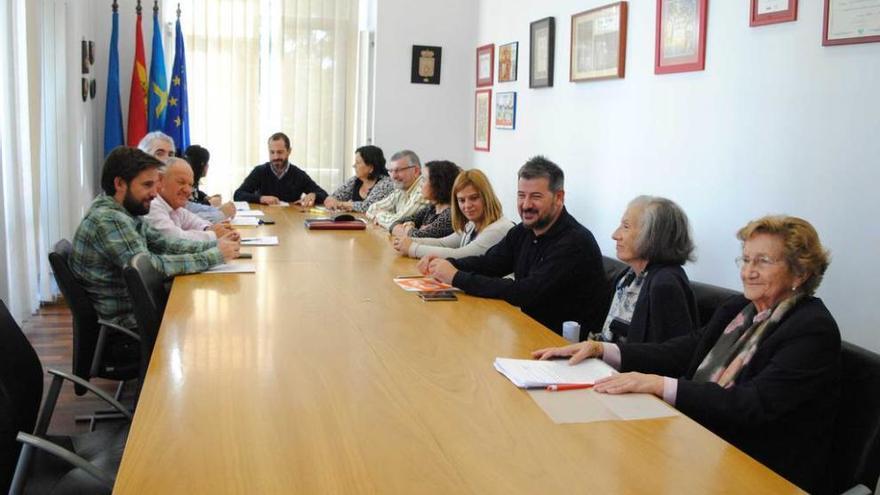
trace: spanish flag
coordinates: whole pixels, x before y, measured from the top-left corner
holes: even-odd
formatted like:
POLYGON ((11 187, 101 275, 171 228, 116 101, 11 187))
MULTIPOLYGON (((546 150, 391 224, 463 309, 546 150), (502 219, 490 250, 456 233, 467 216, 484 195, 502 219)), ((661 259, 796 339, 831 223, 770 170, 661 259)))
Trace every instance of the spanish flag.
POLYGON ((141 7, 138 3, 137 10, 135 50, 135 56, 132 74, 128 118, 128 146, 137 147, 140 141, 147 134, 147 73, 145 65, 145 58, 142 31, 142 22, 141 7))

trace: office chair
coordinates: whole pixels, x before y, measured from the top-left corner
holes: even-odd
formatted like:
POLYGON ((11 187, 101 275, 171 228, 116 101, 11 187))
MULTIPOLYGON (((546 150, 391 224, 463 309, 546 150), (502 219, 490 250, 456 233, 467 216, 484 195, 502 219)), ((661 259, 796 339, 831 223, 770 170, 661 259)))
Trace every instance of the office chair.
MULTIPOLYGON (((73 317, 73 354, 72 373, 86 381, 94 377, 120 381, 114 399, 120 400, 125 382, 138 376, 139 366, 138 361, 115 363, 104 357, 111 331, 130 337, 135 341, 140 341, 137 333, 108 321, 100 320, 87 294, 73 274, 68 264, 73 245, 64 238, 56 243, 52 251, 48 256, 55 278, 73 317)), ((118 417, 115 413, 108 416, 102 410, 95 414, 77 418, 77 420, 90 420, 94 429, 94 420, 118 417)), ((74 388, 76 395, 84 394, 86 389, 78 384, 74 388)))
POLYGON ((165 276, 153 266, 148 253, 140 253, 131 258, 122 271, 131 297, 134 312, 138 325, 141 338, 140 345, 141 354, 140 371, 140 384, 142 384, 146 372, 168 299, 168 292, 165 286, 165 276))
POLYGON ((49 369, 53 379, 41 409, 40 404, 43 388, 43 371, 37 354, 9 312, 5 304, 0 300, 0 462, 0 492, 9 488, 9 494, 31 493, 110 493, 121 458, 128 432, 128 423, 118 424, 114 428, 75 436, 49 436, 47 432, 63 381, 68 380, 99 396, 130 421, 132 416, 130 411, 109 395, 79 377, 49 369))
POLYGON ((841 392, 832 448, 832 457, 834 487, 836 494, 848 489, 850 494, 870 494, 877 487, 880 474, 880 393, 880 355, 845 341, 841 345, 841 392))

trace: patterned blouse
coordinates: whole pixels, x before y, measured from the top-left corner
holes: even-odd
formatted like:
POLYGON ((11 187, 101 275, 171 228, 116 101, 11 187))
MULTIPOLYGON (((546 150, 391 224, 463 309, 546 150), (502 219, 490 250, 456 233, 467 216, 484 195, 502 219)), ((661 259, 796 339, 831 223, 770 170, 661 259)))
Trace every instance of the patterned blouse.
POLYGON ((435 205, 430 204, 425 206, 412 215, 407 217, 402 218, 393 224, 389 230, 393 229, 394 225, 409 222, 414 222, 414 229, 408 234, 413 238, 439 238, 448 236, 454 232, 452 227, 451 218, 451 209, 449 206, 439 213, 436 212, 435 205))
POLYGON ((392 180, 387 176, 381 176, 377 182, 372 187, 363 201, 356 201, 357 190, 361 187, 362 183, 355 175, 347 180, 336 190, 330 195, 340 201, 353 201, 353 210, 357 212, 365 212, 374 203, 386 197, 394 191, 394 185, 392 180))
POLYGON ((627 272, 618 282, 612 302, 601 332, 601 337, 597 339, 609 342, 617 342, 626 343, 626 337, 617 334, 611 327, 614 320, 618 320, 627 325, 631 322, 636 303, 638 299, 644 281, 647 275, 647 270, 642 271, 638 276, 631 268, 627 268, 627 272))

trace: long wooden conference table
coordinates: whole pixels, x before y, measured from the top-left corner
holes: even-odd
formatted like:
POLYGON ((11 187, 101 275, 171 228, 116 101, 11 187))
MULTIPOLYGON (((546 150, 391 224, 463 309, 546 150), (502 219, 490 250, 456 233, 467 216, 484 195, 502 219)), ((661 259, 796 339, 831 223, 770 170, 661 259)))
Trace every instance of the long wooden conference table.
POLYGON ((416 273, 415 260, 398 257, 390 247, 386 231, 372 227, 365 231, 306 231, 298 208, 263 208, 277 224, 242 230, 243 235, 278 235, 280 246, 242 248, 252 256, 257 273, 184 275, 175 279, 115 486, 115 493, 191 494, 195 493, 302 494, 355 493, 399 494, 664 493, 799 493, 796 487, 685 416, 664 419, 555 425, 523 390, 518 389, 492 367, 497 356, 526 358, 532 349, 564 343, 562 339, 505 302, 461 296, 457 302, 424 302, 394 285, 392 276, 416 273))

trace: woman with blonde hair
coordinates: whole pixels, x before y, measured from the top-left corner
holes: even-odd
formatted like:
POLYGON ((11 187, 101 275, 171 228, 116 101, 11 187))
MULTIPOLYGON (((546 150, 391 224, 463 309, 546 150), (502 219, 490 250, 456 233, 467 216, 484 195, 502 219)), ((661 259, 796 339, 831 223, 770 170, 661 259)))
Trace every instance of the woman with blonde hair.
POLYGON ((421 258, 430 255, 447 258, 459 258, 483 254, 503 238, 514 224, 504 216, 501 205, 484 173, 475 169, 461 171, 451 188, 453 197, 451 218, 454 232, 450 235, 440 238, 398 238, 394 240, 394 248, 401 254, 416 258, 421 258))

